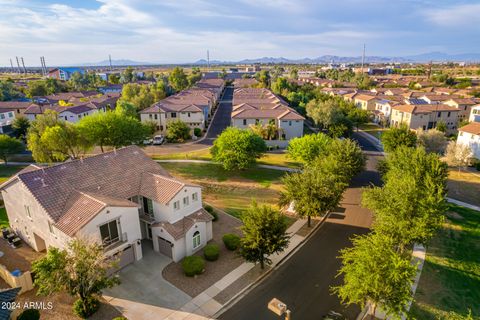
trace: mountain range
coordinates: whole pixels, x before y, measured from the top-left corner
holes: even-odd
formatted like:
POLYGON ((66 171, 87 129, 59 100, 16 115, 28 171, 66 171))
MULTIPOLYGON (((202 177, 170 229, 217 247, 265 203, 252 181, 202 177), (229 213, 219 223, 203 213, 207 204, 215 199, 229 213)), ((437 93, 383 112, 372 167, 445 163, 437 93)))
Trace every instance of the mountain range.
MULTIPOLYGON (((365 63, 416 63, 414 62, 423 63, 432 61, 435 62, 480 62, 480 53, 450 54, 439 52, 432 52, 415 55, 391 57, 385 56, 365 56, 365 63)), ((235 61, 217 60, 211 60, 210 65, 244 64, 252 64, 256 63, 265 64, 311 64, 340 63, 359 63, 363 60, 361 56, 348 56, 325 55, 314 58, 289 59, 282 57, 265 57, 239 60, 235 61)), ((112 60, 112 65, 116 66, 155 65, 160 65, 159 63, 149 62, 142 62, 125 59, 112 60)), ((110 63, 108 59, 93 63, 83 63, 77 66, 91 67, 92 66, 108 66, 110 63)), ((208 63, 206 59, 201 59, 194 62, 182 64, 203 65, 207 65, 208 63)))

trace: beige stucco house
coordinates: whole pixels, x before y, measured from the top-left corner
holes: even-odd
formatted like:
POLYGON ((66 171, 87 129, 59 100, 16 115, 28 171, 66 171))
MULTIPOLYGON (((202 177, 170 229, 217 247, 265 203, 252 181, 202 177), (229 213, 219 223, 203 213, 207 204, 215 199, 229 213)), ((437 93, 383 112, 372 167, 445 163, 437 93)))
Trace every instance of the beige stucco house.
POLYGON ((102 244, 107 255, 120 255, 120 267, 142 258, 142 241, 151 241, 155 250, 177 261, 203 247, 212 237, 212 216, 202 208, 202 191, 200 187, 174 178, 158 164, 145 155, 141 149, 135 146, 130 146, 122 149, 48 167, 40 167, 32 165, 24 169, 0 186, 11 228, 29 245, 37 251, 42 251, 50 247, 64 248, 72 238, 87 238, 102 244))
POLYGON ((404 123, 410 129, 415 130, 419 129, 428 130, 436 127, 439 121, 443 121, 447 127, 447 133, 455 133, 457 128, 459 110, 454 107, 439 104, 435 105, 410 105, 407 104, 403 105, 397 105, 392 107, 390 118, 390 127, 398 127, 404 123))

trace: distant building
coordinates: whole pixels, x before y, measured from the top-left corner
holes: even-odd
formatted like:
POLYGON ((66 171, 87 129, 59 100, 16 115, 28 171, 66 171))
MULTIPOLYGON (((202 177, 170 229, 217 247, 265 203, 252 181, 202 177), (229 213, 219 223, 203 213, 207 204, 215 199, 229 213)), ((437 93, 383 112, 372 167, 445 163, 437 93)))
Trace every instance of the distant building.
POLYGON ((471 109, 470 117, 469 118, 469 122, 480 122, 480 103, 479 105, 473 106, 471 109))
POLYGON ((459 133, 457 139, 457 143, 469 146, 471 149, 475 158, 480 160, 480 122, 472 122, 458 129, 459 133))
POLYGON ((455 133, 457 128, 459 110, 454 107, 440 104, 430 105, 412 105, 405 104, 392 107, 390 127, 398 127, 404 124, 409 128, 413 130, 421 129, 426 130, 432 129, 437 127, 438 122, 443 121, 447 127, 447 133, 455 133))
POLYGON ((56 68, 48 72, 48 77, 50 78, 54 78, 54 79, 66 81, 70 79, 73 74, 73 73, 78 72, 84 75, 85 71, 85 70, 80 68, 72 67, 66 67, 64 68, 56 68))

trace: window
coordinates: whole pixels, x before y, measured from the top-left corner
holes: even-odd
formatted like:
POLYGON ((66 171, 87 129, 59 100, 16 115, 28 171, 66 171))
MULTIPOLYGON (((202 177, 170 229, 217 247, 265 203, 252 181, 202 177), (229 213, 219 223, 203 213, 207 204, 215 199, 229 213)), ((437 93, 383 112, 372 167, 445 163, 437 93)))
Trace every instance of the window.
POLYGON ((190 117, 190 112, 189 113, 188 111, 187 116, 190 117))
POLYGON ((289 121, 288 125, 291 126, 292 125, 292 121, 289 121))
POLYGON ((118 226, 119 221, 118 220, 114 220, 104 224, 99 227, 100 231, 100 233, 103 245, 106 246, 110 245, 119 241, 120 241, 118 226))
POLYGON ((24 205, 27 216, 31 219, 32 218, 29 206, 25 205, 24 205))
POLYGON ((152 114, 149 114, 149 118, 152 119, 152 114))
POLYGON ((200 244, 201 240, 200 237, 200 233, 201 232, 197 231, 193 234, 193 249, 194 249, 199 247, 201 243, 200 244))
POLYGON ((49 230, 51 234, 55 234, 55 230, 54 230, 53 226, 49 220, 48 222, 49 230))
POLYGON ((158 120, 158 115, 156 113, 154 116, 155 121, 156 120, 158 120))
POLYGON ((9 112, 8 115, 8 117, 12 118, 14 116, 12 112, 9 112))
POLYGON ((183 198, 183 204, 184 206, 188 206, 189 204, 189 197, 187 196, 183 198))
POLYGON ((0 119, 5 119, 5 115, 4 114, 0 114, 0 119))
POLYGON ((244 126, 247 125, 247 119, 243 119, 243 124, 244 126))
POLYGON ((448 112, 447 115, 447 117, 450 117, 451 116, 451 112, 448 112))
POLYGON ((173 205, 174 205, 174 209, 175 211, 180 209, 180 204, 178 200, 176 201, 175 201, 173 205))
POLYGON ((63 117, 65 118, 63 119, 68 120, 68 117, 66 116, 63 117))
POLYGON ((438 112, 438 117, 441 117, 441 112, 438 112))
POLYGON ((192 194, 192 201, 198 201, 198 193, 196 192, 192 194))
POLYGON ((171 118, 176 118, 176 113, 174 112, 171 113, 171 118))

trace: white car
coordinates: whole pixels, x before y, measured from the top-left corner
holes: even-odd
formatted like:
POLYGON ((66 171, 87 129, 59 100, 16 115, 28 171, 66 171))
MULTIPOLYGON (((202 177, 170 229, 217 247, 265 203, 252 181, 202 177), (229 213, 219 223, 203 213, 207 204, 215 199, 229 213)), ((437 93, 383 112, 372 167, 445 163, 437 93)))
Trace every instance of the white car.
POLYGON ((155 145, 162 145, 165 141, 165 137, 162 135, 158 135, 154 136, 152 144, 155 145))

